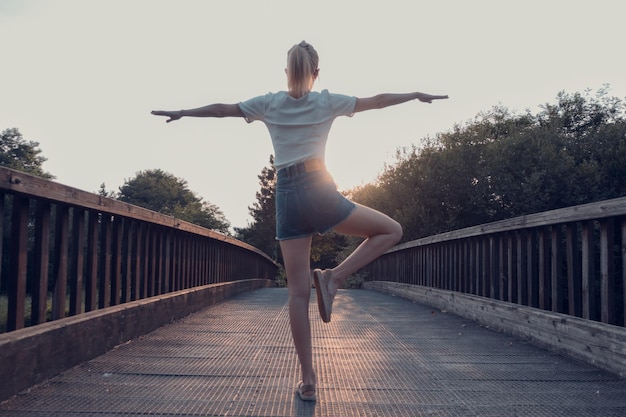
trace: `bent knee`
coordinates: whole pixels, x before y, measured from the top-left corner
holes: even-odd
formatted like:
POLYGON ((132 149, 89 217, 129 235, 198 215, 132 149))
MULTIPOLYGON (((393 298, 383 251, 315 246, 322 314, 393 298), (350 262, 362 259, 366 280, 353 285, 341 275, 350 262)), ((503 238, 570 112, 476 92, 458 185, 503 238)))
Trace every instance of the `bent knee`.
POLYGON ((403 230, 401 224, 394 220, 389 233, 391 241, 392 240, 394 245, 398 243, 401 239, 403 235, 403 230))

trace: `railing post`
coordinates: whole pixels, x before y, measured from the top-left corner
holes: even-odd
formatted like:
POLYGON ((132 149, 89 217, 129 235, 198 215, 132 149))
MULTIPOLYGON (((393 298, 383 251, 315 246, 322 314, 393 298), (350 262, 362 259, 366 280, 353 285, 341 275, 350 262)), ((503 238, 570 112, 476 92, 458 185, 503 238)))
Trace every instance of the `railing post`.
POLYGON ((542 227, 539 231, 538 235, 539 243, 538 241, 539 262, 538 287, 539 309, 546 309, 547 305, 546 288, 546 271, 548 268, 547 262, 546 233, 547 231, 545 227, 542 227))
POLYGON ((609 324, 613 324, 615 319, 614 314, 614 297, 611 296, 614 290, 613 265, 613 222, 610 220, 604 220, 600 222, 600 231, 601 235, 600 246, 601 259, 600 257, 601 269, 601 321, 609 324))
POLYGON ((499 294, 499 288, 498 284, 499 276, 498 270, 497 263, 498 258, 496 248, 497 250, 497 244, 495 236, 490 236, 489 239, 489 273, 488 271, 489 279, 490 291, 491 297, 497 297, 499 294))
POLYGON ((562 296, 559 285, 560 277, 560 258, 559 247, 560 239, 559 226, 554 224, 551 228, 551 305, 552 312, 562 312, 561 304, 562 296))
POLYGON ((47 302, 49 274, 50 224, 51 203, 45 201, 38 201, 37 204, 35 222, 34 277, 31 288, 32 310, 32 324, 40 324, 46 322, 47 318, 47 302))
POLYGON ((526 235, 526 261, 527 289, 528 305, 532 307, 538 307, 538 298, 536 293, 537 283, 535 279, 537 267, 536 262, 536 255, 535 234, 533 230, 529 230, 526 235))
POLYGON ((506 235, 501 233, 497 235, 498 245, 497 271, 498 287, 498 292, 499 300, 506 301, 508 294, 508 278, 505 273, 506 259, 506 254, 504 245, 506 235))
POLYGON ((568 293, 568 310, 570 315, 575 316, 581 316, 581 289, 580 268, 580 264, 577 260, 576 254, 578 253, 577 236, 577 229, 576 224, 568 223, 566 226, 566 246, 568 293))
POLYGON ((157 239, 158 231, 156 227, 150 227, 149 232, 146 249, 148 254, 148 259, 146 263, 147 268, 148 284, 148 296, 154 296, 159 294, 158 290, 157 267, 156 260, 157 256, 157 252, 156 243, 157 239))
POLYGON ((516 301, 515 291, 516 287, 516 283, 514 273, 514 241, 512 233, 507 233, 506 240, 507 238, 507 295, 507 301, 512 303, 516 301))
POLYGON ((98 248, 100 225, 99 214, 93 211, 88 211, 87 242, 87 264, 85 282, 85 311, 87 312, 92 311, 97 309, 97 292, 99 263, 98 248))
POLYGON ((28 214, 29 204, 29 199, 25 197, 13 197, 11 244, 9 266, 7 330, 10 331, 23 328, 25 324, 24 312, 25 308, 27 269, 28 214))
POLYGON ((67 292, 68 264, 69 232, 69 208, 64 205, 57 205, 55 212, 56 219, 55 234, 54 263, 56 266, 54 274, 54 286, 52 316, 53 320, 56 320, 65 317, 66 300, 67 292))
POLYGON ((130 219, 126 219, 124 223, 124 235, 123 239, 124 249, 124 260, 123 264, 124 272, 123 274, 125 278, 123 282, 122 291, 122 302, 126 303, 132 300, 132 288, 133 276, 132 272, 133 248, 133 236, 135 228, 135 222, 130 219))
POLYGON ((100 242, 100 280, 98 288, 98 300, 99 308, 105 308, 110 306, 111 286, 111 261, 112 225, 111 216, 107 214, 102 214, 101 218, 102 226, 102 239, 100 242))
POLYGON ((70 266, 70 315, 76 315, 82 313, 83 293, 83 278, 84 256, 83 247, 85 236, 85 217, 83 208, 73 208, 72 213, 72 231, 71 254, 72 254, 70 266))
POLYGON ((134 261, 132 288, 132 300, 138 300, 144 298, 143 289, 142 269, 143 265, 143 243, 144 239, 143 238, 145 227, 144 223, 139 223, 135 229, 134 241, 133 245, 134 261))
POLYGON ((162 269, 163 291, 166 292, 171 292, 171 275, 172 251, 172 246, 171 242, 172 238, 172 232, 169 230, 163 230, 162 237, 162 248, 161 252, 163 256, 162 269))
POLYGON ((528 305, 528 295, 526 291, 527 287, 527 279, 525 266, 526 250, 526 230, 516 231, 516 245, 517 251, 516 258, 517 274, 516 272, 517 280, 517 303, 523 305, 528 305))
MULTIPOLYGON (((5 193, 0 189, 0 255, 3 254, 4 232, 5 224, 4 220, 5 216, 5 193)), ((2 270, 3 256, 0 256, 0 275, 2 270)), ((2 287, 2 280, 0 276, 0 290, 2 287)))
POLYGON ((622 218, 621 223, 621 252, 622 286, 622 302, 623 306, 622 317, 623 322, 622 325, 626 327, 626 218, 622 218))
POLYGON ((112 252, 111 263, 111 305, 116 305, 120 304, 121 297, 122 277, 122 252, 123 232, 122 230, 123 222, 120 216, 114 216, 112 219, 112 247, 111 254, 112 252))

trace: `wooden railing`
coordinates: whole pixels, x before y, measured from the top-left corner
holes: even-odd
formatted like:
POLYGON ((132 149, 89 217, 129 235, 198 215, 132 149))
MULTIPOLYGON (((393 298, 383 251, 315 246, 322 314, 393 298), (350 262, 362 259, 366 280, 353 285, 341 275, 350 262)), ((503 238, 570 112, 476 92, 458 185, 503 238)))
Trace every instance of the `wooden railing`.
POLYGON ((463 229, 417 240, 398 246, 362 270, 367 281, 392 281, 472 294, 620 326, 624 326, 626 289, 626 197, 540 213, 463 229))
POLYGON ((0 295, 2 299, 0 317, 6 317, 0 325, 4 331, 10 331, 64 317, 193 287, 216 283, 252 278, 274 279, 277 267, 271 259, 257 249, 235 239, 171 217, 16 171, 0 167, 0 295))

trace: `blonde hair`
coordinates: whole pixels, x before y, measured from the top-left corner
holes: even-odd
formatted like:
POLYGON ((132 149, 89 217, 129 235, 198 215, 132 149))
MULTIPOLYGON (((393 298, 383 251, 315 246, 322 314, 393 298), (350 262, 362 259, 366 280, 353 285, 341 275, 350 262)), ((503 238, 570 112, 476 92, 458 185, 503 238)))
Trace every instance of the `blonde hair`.
POLYGON ((297 98, 302 97, 310 91, 312 82, 318 71, 319 56, 313 46, 304 41, 298 44, 293 46, 288 52, 287 68, 288 86, 290 93, 297 98))

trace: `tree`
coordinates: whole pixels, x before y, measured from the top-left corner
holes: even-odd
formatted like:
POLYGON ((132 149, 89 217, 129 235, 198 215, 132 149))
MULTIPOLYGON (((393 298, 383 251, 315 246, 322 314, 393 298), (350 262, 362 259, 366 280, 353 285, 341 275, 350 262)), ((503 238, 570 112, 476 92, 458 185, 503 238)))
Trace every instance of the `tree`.
POLYGON ((259 249, 275 260, 279 259, 280 253, 276 239, 275 197, 276 187, 276 170, 274 164, 274 158, 271 154, 269 160, 269 165, 263 168, 261 173, 258 177, 261 188, 256 192, 256 201, 248 208, 253 220, 251 224, 244 228, 235 228, 236 236, 241 240, 259 249))
POLYGON ((11 128, 3 131, 0 135, 0 165, 9 168, 22 171, 31 174, 47 179, 55 179, 53 175, 43 170, 42 165, 47 159, 40 155, 41 151, 38 147, 40 143, 33 141, 26 141, 17 128, 11 128))
POLYGON ((110 191, 106 189, 106 184, 102 183, 97 193, 99 195, 103 197, 116 199, 115 198, 117 197, 117 193, 114 191, 110 191))
MULTIPOLYGON (((205 202, 188 189, 187 182, 159 169, 138 172, 135 178, 126 181, 119 189, 118 200, 146 208, 163 214, 172 216, 198 225, 213 230, 228 234, 230 225, 218 207, 210 203, 205 202)), ((101 192, 105 192, 101 186, 101 192)))
POLYGON ((506 107, 496 106, 463 125, 456 125, 450 132, 439 134, 435 139, 429 138, 420 150, 415 147, 399 151, 396 164, 387 166, 375 183, 352 190, 354 200, 388 213, 404 226, 404 241, 488 222, 626 195, 626 107, 620 99, 607 96, 606 86, 595 95, 558 93, 556 104, 546 104, 538 114, 512 114, 506 107))

